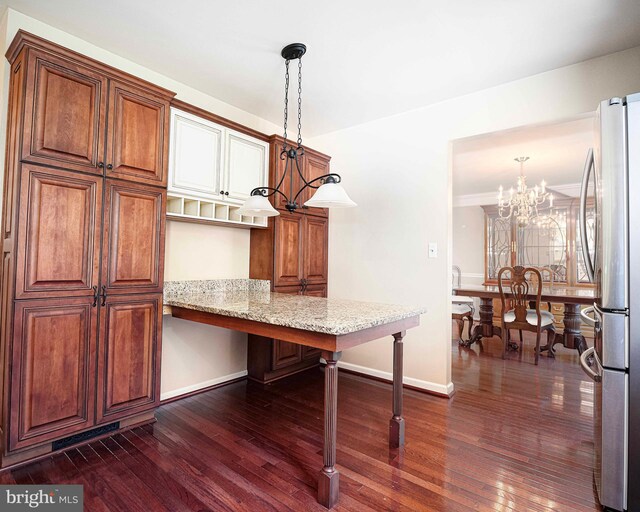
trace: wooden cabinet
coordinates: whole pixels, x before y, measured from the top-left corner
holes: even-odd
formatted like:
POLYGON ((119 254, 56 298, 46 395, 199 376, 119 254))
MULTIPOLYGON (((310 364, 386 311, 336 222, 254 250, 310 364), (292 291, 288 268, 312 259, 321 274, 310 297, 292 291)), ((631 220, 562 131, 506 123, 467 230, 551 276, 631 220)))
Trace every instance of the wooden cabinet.
POLYGON ((25 120, 22 153, 22 160, 80 171, 102 174, 103 170, 97 166, 104 157, 105 123, 107 106, 108 77, 90 66, 42 51, 35 49, 29 51, 28 71, 24 107, 25 120))
POLYGON ((102 177, 76 173, 26 164, 22 166, 20 184, 20 202, 22 210, 18 238, 21 242, 17 247, 16 299, 21 299, 64 295, 69 296, 82 296, 93 295, 98 284, 100 248, 100 227, 102 211, 102 177))
POLYGON ((328 219, 321 217, 314 217, 308 215, 304 217, 303 228, 303 279, 305 279, 307 284, 322 284, 327 282, 328 276, 328 219))
POLYGON ((106 183, 103 249, 103 280, 107 293, 119 293, 128 292, 145 293, 161 291, 163 275, 166 190, 108 179, 106 183))
POLYGON ((101 345, 98 357, 98 390, 97 423, 109 422, 121 417, 153 408, 159 404, 159 387, 162 308, 162 294, 142 295, 109 296, 101 310, 101 345))
MULTIPOLYGON (((305 154, 304 169, 304 173, 305 179, 309 182, 319 177, 330 173, 330 166, 329 161, 326 157, 317 155, 312 153, 305 154)), ((328 216, 328 208, 309 208, 307 212, 316 215, 326 217, 328 216)), ((316 189, 309 187, 305 190, 301 203, 303 204, 313 196, 316 190, 316 189)), ((316 187, 320 186, 320 183, 314 183, 315 188, 316 187)))
MULTIPOLYGON (((273 136, 270 142, 270 176, 269 178, 270 186, 275 187, 282 181, 281 190, 288 196, 292 189, 294 196, 300 188, 302 182, 294 161, 282 156, 284 138, 273 136)), ((275 208, 285 211, 286 201, 283 196, 279 194, 275 194, 272 199, 275 208)), ((299 157, 298 160, 301 172, 304 167, 303 157, 299 157)))
POLYGON ((266 226, 266 219, 242 215, 238 211, 253 189, 268 185, 269 144, 262 138, 244 132, 230 127, 232 123, 185 104, 178 103, 191 111, 171 107, 171 123, 169 177, 169 189, 170 200, 168 213, 172 219, 194 222, 218 222, 236 226, 266 226), (221 119, 219 124, 210 118, 221 119))
POLYGON ((78 171, 88 172, 140 182, 166 186, 166 165, 169 123, 167 117, 170 97, 146 86, 141 87, 113 76, 91 64, 37 49, 28 49, 29 59, 25 99, 25 121, 22 154, 23 160, 78 171))
POLYGON ((288 213, 284 213, 274 218, 274 224, 275 238, 274 242, 275 266, 273 278, 273 284, 277 287, 290 285, 299 286, 304 276, 303 259, 304 217, 300 215, 296 215, 288 213))
POLYGON ((168 117, 169 103, 168 98, 159 98, 137 87, 118 81, 110 81, 106 176, 166 187, 167 182, 166 163, 168 144, 169 121, 168 117))
POLYGON ((275 267, 273 280, 276 287, 305 284, 322 284, 327 282, 328 260, 328 222, 326 218, 284 213, 274 219, 275 228, 274 263, 275 267))
MULTIPOLYGON (((274 292, 320 297, 327 297, 328 265, 328 227, 329 219, 314 209, 299 209, 294 214, 282 209, 280 215, 269 219, 268 229, 264 230, 253 229, 251 233, 250 260, 250 277, 256 279, 267 279, 271 281, 274 292)), ((248 350, 248 373, 250 379, 264 383, 269 382, 318 365, 321 351, 298 345, 262 337, 250 335, 248 350)), ((271 139, 271 168, 270 172, 271 186, 278 177, 278 168, 282 163, 274 157, 282 142, 281 138, 274 135, 271 139)), ((329 157, 307 148, 305 156, 319 154, 328 167, 329 157)))
POLYGON ((274 340, 273 345, 273 359, 272 366, 273 370, 278 370, 292 365, 301 362, 302 358, 301 346, 300 345, 280 340, 274 340))
POLYGON ((152 410, 159 402, 159 385, 166 187, 168 108, 172 93, 24 32, 19 32, 6 54, 12 64, 3 217, 3 246, 0 355, 2 392, 0 457, 2 468, 45 454, 73 434, 89 441, 97 424, 118 427, 152 419, 152 410))
POLYGON ((327 284, 322 284, 320 285, 309 285, 304 288, 302 295, 308 296, 323 297, 327 297, 327 284))
POLYGON ((15 310, 13 344, 11 352, 11 387, 9 436, 9 447, 12 451, 76 432, 92 425, 94 421, 95 360, 97 339, 96 332, 97 308, 92 306, 91 297, 22 301, 16 301, 15 310))
MULTIPOLYGON (((330 157, 310 148, 304 147, 304 154, 298 156, 299 172, 296 167, 295 162, 287 158, 283 159, 281 157, 284 141, 282 137, 275 135, 270 138, 270 185, 276 187, 284 175, 284 180, 281 187, 285 194, 290 195, 291 182, 293 182, 293 197, 297 194, 304 183, 300 177, 300 172, 307 182, 326 174, 330 173, 330 157), (289 170, 285 173, 286 161, 289 160, 289 170)), ((328 209, 320 208, 308 208, 303 205, 315 193, 315 189, 309 187, 302 192, 296 201, 300 207, 300 211, 310 215, 328 217, 328 209)), ((275 208, 285 211, 286 202, 281 195, 277 194, 273 197, 273 203, 275 208)))

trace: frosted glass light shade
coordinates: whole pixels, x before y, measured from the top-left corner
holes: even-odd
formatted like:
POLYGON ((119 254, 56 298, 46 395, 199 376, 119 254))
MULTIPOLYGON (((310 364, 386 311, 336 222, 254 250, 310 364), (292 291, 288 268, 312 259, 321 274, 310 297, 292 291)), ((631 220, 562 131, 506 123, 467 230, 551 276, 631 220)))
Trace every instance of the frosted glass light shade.
POLYGON ((261 217, 270 217, 279 215, 279 211, 275 210, 267 198, 261 195, 251 195, 244 203, 238 211, 239 214, 248 216, 261 217))
POLYGON ((340 208, 353 207, 357 206, 356 203, 351 200, 342 186, 338 183, 329 182, 322 185, 318 188, 313 196, 309 200, 305 202, 305 206, 323 208, 340 208))

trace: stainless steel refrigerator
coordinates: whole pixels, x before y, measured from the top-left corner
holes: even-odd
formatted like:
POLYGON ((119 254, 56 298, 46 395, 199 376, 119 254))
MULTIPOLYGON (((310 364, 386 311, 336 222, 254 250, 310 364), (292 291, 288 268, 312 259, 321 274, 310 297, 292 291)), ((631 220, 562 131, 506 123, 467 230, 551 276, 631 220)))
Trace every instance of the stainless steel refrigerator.
POLYGON ((640 363, 640 93, 624 98, 615 98, 601 102, 596 121, 596 141, 588 156, 582 183, 580 224, 583 255, 588 274, 596 289, 594 305, 583 312, 583 319, 595 327, 594 347, 581 354, 581 366, 594 381, 595 461, 594 477, 600 504, 613 510, 640 511, 640 363), (587 190, 591 185, 594 192, 595 216, 595 247, 588 247, 586 210, 587 190))

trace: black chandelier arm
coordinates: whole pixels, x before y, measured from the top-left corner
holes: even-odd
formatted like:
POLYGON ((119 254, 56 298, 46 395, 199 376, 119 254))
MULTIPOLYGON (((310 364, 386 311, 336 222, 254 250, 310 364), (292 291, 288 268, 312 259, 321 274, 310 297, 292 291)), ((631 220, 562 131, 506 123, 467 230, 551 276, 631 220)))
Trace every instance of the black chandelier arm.
POLYGON ((277 193, 281 195, 287 202, 289 201, 287 196, 277 188, 271 187, 257 187, 252 190, 250 194, 252 196, 259 195, 265 197, 269 197, 277 193))
POLYGON ((295 202, 302 192, 307 188, 318 189, 324 183, 320 183, 320 185, 312 185, 314 183, 326 180, 328 178, 333 178, 334 183, 341 183, 341 175, 334 173, 328 173, 330 174, 323 175, 312 180, 308 182, 305 181, 305 185, 300 189, 294 198, 293 202, 295 202))

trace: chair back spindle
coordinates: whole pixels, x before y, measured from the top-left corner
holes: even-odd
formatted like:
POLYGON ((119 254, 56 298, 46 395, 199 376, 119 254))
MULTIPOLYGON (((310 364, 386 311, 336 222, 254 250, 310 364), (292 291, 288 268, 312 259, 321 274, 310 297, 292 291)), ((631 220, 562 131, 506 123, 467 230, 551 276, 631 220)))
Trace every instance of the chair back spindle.
POLYGON ((529 300, 530 290, 536 295, 535 306, 530 309, 535 309, 539 326, 541 323, 541 313, 540 306, 543 283, 540 271, 536 268, 532 267, 514 266, 516 267, 504 267, 500 269, 498 276, 498 282, 502 305, 503 316, 507 309, 507 295, 505 291, 505 283, 506 279, 505 274, 509 273, 508 283, 510 290, 510 297, 511 303, 515 316, 515 322, 527 325, 527 309, 535 305, 529 300))

